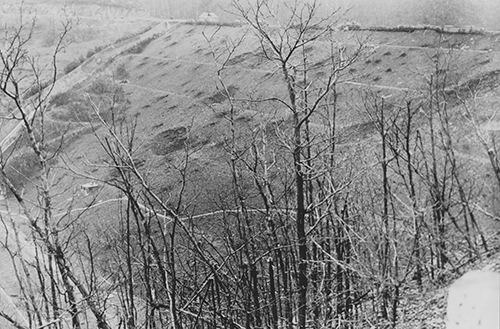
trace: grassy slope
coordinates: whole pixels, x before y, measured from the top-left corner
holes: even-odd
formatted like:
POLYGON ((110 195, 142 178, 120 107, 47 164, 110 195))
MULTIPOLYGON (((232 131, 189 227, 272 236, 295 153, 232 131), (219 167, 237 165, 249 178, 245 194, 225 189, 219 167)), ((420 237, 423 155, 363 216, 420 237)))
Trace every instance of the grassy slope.
MULTIPOLYGON (((192 156, 192 167, 189 178, 188 195, 197 201, 190 211, 197 213, 214 209, 214 202, 224 198, 229 191, 227 156, 222 149, 228 123, 224 120, 222 104, 211 107, 203 104, 217 93, 213 60, 202 32, 209 36, 215 29, 210 27, 176 26, 169 34, 154 41, 139 54, 123 56, 113 65, 123 65, 130 76, 128 84, 123 85, 130 103, 128 116, 138 118, 138 157, 144 161, 143 171, 147 173, 155 188, 166 196, 178 186, 178 178, 167 164, 179 162, 183 151, 173 147, 179 137, 180 127, 190 127, 192 143, 200 148, 192 156)), ((395 33, 352 34, 342 33, 337 36, 344 41, 369 38, 374 47, 341 79, 356 82, 392 87, 416 89, 423 87, 425 74, 429 72, 430 62, 436 50, 426 48, 436 45, 437 36, 430 32, 418 32, 413 34, 395 33)), ((275 69, 262 64, 257 52, 258 45, 250 40, 238 50, 233 65, 224 75, 227 84, 237 90, 236 96, 281 96, 285 94, 279 75, 266 72, 275 69)), ((483 186, 484 205, 488 211, 499 213, 498 200, 493 199, 496 194, 484 150, 479 147, 471 130, 463 121, 461 110, 455 107, 451 113, 458 124, 453 127, 455 134, 463 136, 458 140, 459 159, 468 169, 472 180, 483 186)), ((483 76, 500 68, 500 54, 496 52, 475 52, 467 50, 500 50, 496 37, 473 37, 455 36, 446 41, 448 45, 465 44, 464 51, 456 51, 456 82, 461 83, 483 76)), ((360 150, 373 148, 373 133, 363 111, 359 109, 359 86, 343 85, 341 89, 343 110, 339 114, 339 124, 341 128, 341 142, 347 146, 339 148, 339 156, 350 156, 360 150)), ((430 328, 443 328, 444 322, 446 290, 442 288, 421 293, 408 291, 402 305, 401 328, 412 328, 424 325, 430 328)), ((288 112, 265 105, 244 110, 240 115, 239 127, 243 135, 257 125, 287 119, 288 112)), ((500 106, 500 89, 497 78, 491 83, 492 89, 483 91, 478 102, 478 115, 484 123, 500 106)), ((110 214, 115 214, 120 206, 114 205, 95 209, 89 214, 87 223, 96 230, 113 229, 115 223, 109 222, 110 214)), ((96 161, 103 156, 92 135, 86 135, 71 146, 67 153, 72 156, 85 154, 96 161)), ((225 37, 237 39, 243 31, 233 28, 223 28, 213 42, 216 47, 221 46, 225 37)), ((106 188, 97 199, 111 198, 114 192, 106 188)), ((320 58, 326 56, 325 49, 314 49, 311 53, 320 58)), ((490 233, 498 230, 498 225, 486 221, 490 233)), ((382 89, 383 94, 400 95, 398 90, 382 89)), ((110 174, 100 169, 94 173, 104 175, 110 174)), ((488 125, 498 127, 498 118, 488 125)), ((211 220, 207 220, 205 227, 215 225, 211 220)), ((320 121, 316 119, 315 124, 320 125, 320 121)))
MULTIPOLYGON (((214 210, 213 203, 229 194, 227 157, 223 147, 227 132, 227 121, 223 119, 226 109, 223 104, 207 106, 218 99, 213 59, 203 34, 212 35, 215 27, 189 26, 180 25, 173 27, 170 33, 154 40, 139 53, 121 55, 101 71, 101 76, 93 76, 74 91, 81 94, 97 78, 111 74, 121 64, 128 74, 128 82, 121 86, 128 101, 126 113, 128 118, 137 118, 137 157, 143 161, 142 168, 156 190, 166 196, 177 188, 179 180, 170 164, 181 163, 185 129, 190 129, 190 142, 198 150, 193 153, 188 188, 188 196, 198 202, 189 211, 198 212, 214 210)), ((436 35, 430 32, 410 33, 381 33, 363 34, 339 33, 338 38, 343 41, 368 38, 373 46, 342 80, 391 87, 417 89, 422 87, 423 79, 435 50, 426 48, 434 45, 437 40, 436 35)), ((232 67, 224 73, 225 82, 235 91, 236 97, 283 96, 285 92, 273 67, 264 65, 258 55, 258 44, 250 39, 238 51, 232 67)), ((341 142, 346 144, 339 152, 347 155, 373 142, 370 125, 359 106, 359 93, 361 86, 347 84, 340 87, 343 110, 338 114, 342 135, 341 142)), ((87 164, 100 162, 106 158, 93 134, 83 134, 66 146, 66 155, 74 168, 105 179, 111 174, 108 170, 87 164)), ((500 55, 496 52, 472 52, 466 50, 458 53, 458 82, 481 76, 500 68, 500 55)), ((258 124, 278 123, 287 119, 288 113, 283 109, 272 107, 267 104, 246 109, 238 114, 239 132, 245 137, 258 124)), ((471 131, 465 131, 465 125, 454 127, 464 132, 459 146, 460 155, 482 181, 487 178, 488 164, 484 160, 484 152, 477 146, 471 131)), ((54 180, 59 203, 63 209, 71 195, 75 196, 75 207, 93 201, 92 196, 84 197, 78 187, 88 179, 76 179, 66 171, 60 171, 54 180)), ((87 213, 82 225, 94 230, 116 229, 112 221, 120 207, 117 203, 109 203, 87 213)), ((482 93, 479 103, 480 116, 484 121, 500 104, 500 89, 497 83, 492 83, 493 89, 482 93)), ((456 36, 447 41, 451 46, 459 41, 467 43, 468 49, 484 50, 489 49, 500 50, 494 37, 464 37, 456 36)), ((238 39, 244 31, 236 28, 222 28, 212 42, 216 48, 224 45, 224 38, 238 39)), ((99 201, 117 197, 117 192, 107 187, 94 197, 99 201)), ((327 55, 326 48, 308 50, 319 58, 327 55)), ((381 89, 384 94, 401 94, 399 90, 381 89)), ((490 184, 485 184, 484 196, 492 195, 490 184)), ((59 113, 69 110, 63 106, 52 111, 59 113)), ((459 119, 461 114, 457 108, 453 113, 459 119)), ((86 124, 74 124, 73 130, 86 124)), ((314 124, 322 125, 316 118, 314 124)), ((497 121, 488 125, 499 125, 497 121)), ((495 206, 495 200, 488 204, 495 206)), ((313 72, 320 78, 321 73, 313 72)))
MULTIPOLYGON (((216 81, 216 67, 203 33, 208 36, 214 32, 215 27, 187 26, 180 25, 173 28, 171 33, 154 40, 139 54, 126 54, 115 60, 114 66, 123 65, 130 77, 123 87, 130 102, 128 116, 138 118, 138 144, 142 144, 140 157, 146 161, 145 168, 155 177, 154 184, 160 190, 169 190, 169 171, 165 169, 166 157, 174 158, 183 152, 176 150, 170 154, 154 152, 154 145, 171 142, 167 140, 161 141, 161 135, 170 136, 167 131, 181 127, 190 127, 192 142, 204 148, 195 153, 195 164, 206 169, 199 172, 200 177, 213 177, 212 172, 221 173, 227 167, 224 161, 217 160, 221 154, 226 124, 223 105, 207 106, 217 96, 216 81)), ((425 74, 429 72, 434 49, 426 49, 437 43, 437 36, 430 32, 417 32, 412 34, 396 33, 381 33, 363 34, 339 33, 338 38, 351 44, 355 38, 362 39, 368 38, 370 45, 363 57, 341 80, 380 86, 415 89, 423 88, 425 74)), ((285 96, 285 90, 280 82, 280 77, 273 67, 262 64, 257 52, 258 44, 250 38, 238 50, 233 65, 223 73, 226 84, 236 91, 236 97, 285 96)), ((463 81, 500 67, 498 53, 457 51, 458 81, 463 81)), ((367 119, 359 108, 359 90, 367 88, 349 84, 340 86, 344 108, 339 115, 339 124, 346 132, 356 133, 367 119)), ((247 109, 241 115, 240 128, 249 130, 261 123, 286 119, 288 114, 285 110, 277 108, 270 110, 268 104, 247 109)), ((470 49, 482 49, 496 46, 489 38, 455 36, 448 40, 448 44, 466 41, 470 49)), ((212 44, 215 48, 224 47, 224 38, 238 39, 244 31, 237 28, 222 28, 214 39, 212 44)), ((71 146, 72 154, 81 153, 80 145, 92 145, 92 137, 88 136, 71 146)), ((327 56, 327 43, 324 48, 309 51, 319 58, 327 56)), ((402 93, 398 90, 380 89, 383 93, 396 95, 402 93)), ((98 147, 92 148, 91 154, 99 154, 98 147)), ((321 78, 320 69, 312 73, 321 78)), ((361 136, 349 136, 349 142, 361 136)), ((496 94, 490 94, 493 103, 496 94)))
MULTIPOLYGON (((63 51, 58 54, 58 74, 60 78, 64 75, 66 66, 71 63, 80 58, 84 59, 97 47, 103 47, 114 43, 117 39, 134 35, 152 24, 146 21, 133 23, 129 22, 108 22, 92 20, 82 20, 74 19, 70 30, 65 40, 66 42, 63 51)), ((43 16, 37 19, 37 24, 35 27, 32 41, 29 45, 30 49, 30 54, 38 57, 37 64, 40 69, 42 81, 49 79, 53 71, 52 70, 51 62, 56 41, 58 36, 61 32, 61 23, 43 16)), ((3 106, 0 110, 1 119, 0 120, 0 139, 4 138, 6 134, 10 131, 15 123, 4 118, 7 109, 8 101, 0 97, 3 106)), ((29 89, 32 83, 32 79, 23 79, 21 87, 24 89, 29 89)), ((15 19, 11 23, 16 24, 15 19)))

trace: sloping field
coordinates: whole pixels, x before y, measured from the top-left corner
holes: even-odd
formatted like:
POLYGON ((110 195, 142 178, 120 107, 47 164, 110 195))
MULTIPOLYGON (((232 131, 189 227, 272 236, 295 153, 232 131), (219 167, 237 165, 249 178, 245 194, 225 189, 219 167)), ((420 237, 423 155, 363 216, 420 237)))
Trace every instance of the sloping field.
MULTIPOLYGON (((113 262, 106 250, 113 247, 106 238, 119 230, 114 221, 124 208, 124 199, 114 188, 104 185, 102 181, 112 182, 116 175, 103 148, 104 143, 100 118, 107 123, 115 123, 117 133, 132 136, 131 127, 135 128, 132 152, 136 164, 157 193, 172 204, 176 203, 175 195, 182 186, 180 174, 189 153, 184 216, 205 214, 218 215, 217 211, 230 203, 232 197, 228 147, 230 137, 228 100, 220 89, 219 74, 235 103, 235 139, 241 149, 249 148, 258 131, 268 132, 269 143, 274 144, 278 153, 289 154, 282 142, 292 135, 286 123, 290 121, 289 110, 275 102, 261 100, 286 97, 287 91, 283 83, 280 68, 267 63, 257 40, 245 28, 164 24, 146 33, 109 46, 91 56, 63 78, 47 118, 47 135, 55 146, 59 146, 58 133, 65 131, 62 160, 55 166, 52 178, 56 217, 72 220, 81 214, 78 229, 99 237, 99 262, 107 264, 109 273, 113 271, 113 262), (101 181, 96 192, 85 193, 80 186, 91 181, 101 181), (226 62, 225 54, 237 44, 233 54, 226 62), (92 203, 90 210, 84 207, 92 203)), ((339 158, 349 157, 345 170, 353 163, 368 167, 377 161, 374 150, 379 140, 373 122, 364 109, 363 103, 367 95, 377 93, 389 99, 402 99, 420 94, 426 87, 437 55, 450 54, 449 66, 451 83, 450 95, 460 94, 450 102, 453 133, 461 137, 457 142, 457 156, 473 181, 483 185, 483 206, 489 213, 499 213, 487 157, 466 124, 458 99, 472 88, 477 92, 476 113, 482 127, 490 133, 499 133, 500 119, 494 115, 500 106, 500 36, 441 35, 431 31, 411 33, 369 32, 334 32, 334 43, 324 40, 316 47, 304 47, 304 53, 318 63, 307 72, 315 87, 321 85, 326 77, 324 59, 342 49, 347 55, 359 51, 357 61, 340 75, 337 86, 338 104, 336 135, 339 158)), ((319 137, 325 125, 324 112, 311 117, 311 135, 319 137)), ((216 219, 207 219, 199 226, 215 237, 220 225, 216 219)), ((36 188, 29 180, 24 183, 26 197, 36 200, 36 188)), ((287 168, 285 158, 270 175, 279 182, 279 171, 287 168)), ((248 202, 251 207, 260 208, 257 198, 249 192, 248 202)), ((244 187, 252 192, 250 177, 242 177, 244 187)), ((36 178, 36 167, 29 178, 36 178)), ((73 249, 80 248, 75 238, 73 249)), ((292 62, 299 63, 300 58, 294 58, 292 62)))
MULTIPOLYGON (((171 165, 182 158, 185 143, 195 150, 191 155, 190 195, 197 195, 197 211, 210 210, 214 193, 222 193, 227 182, 227 154, 223 147, 228 134, 226 115, 228 110, 226 99, 217 88, 217 71, 224 60, 224 51, 244 37, 245 41, 238 46, 221 74, 225 84, 236 99, 243 100, 235 118, 243 144, 254 128, 260 125, 278 125, 290 115, 285 108, 269 102, 247 102, 251 100, 286 96, 286 89, 282 81, 280 70, 265 61, 255 38, 243 28, 181 25, 173 25, 166 34, 160 35, 140 47, 122 53, 97 75, 73 91, 82 95, 94 79, 108 79, 106 83, 119 85, 126 100, 125 111, 127 118, 137 118, 136 137, 137 154, 145 171, 153 178, 154 187, 159 191, 169 195, 177 182, 171 165), (199 189, 200 181, 205 181, 206 192, 199 189), (117 71, 121 72, 122 78, 117 78, 117 71)), ((469 81, 480 81, 487 78, 488 93, 482 99, 494 104, 498 101, 498 75, 494 71, 500 67, 499 36, 440 35, 431 31, 419 31, 412 33, 369 32, 336 32, 333 45, 326 40, 317 48, 306 48, 305 51, 319 62, 328 56, 332 48, 345 47, 348 53, 362 47, 358 60, 340 76, 338 89, 339 99, 338 125, 341 132, 339 139, 350 149, 373 141, 374 133, 362 105, 362 95, 367 92, 378 92, 391 97, 401 97, 417 93, 426 87, 426 79, 434 69, 432 63, 438 52, 451 54, 450 71, 453 84, 468 86, 469 81)), ((78 138, 66 150, 77 168, 84 169, 81 159, 88 159, 87 164, 97 162, 104 156, 94 136, 90 134, 78 138)), ((464 141, 462 158, 471 158, 480 166, 488 165, 480 151, 464 141)), ((311 69, 310 75, 319 82, 326 75, 319 65, 311 69)), ((58 120, 64 117, 65 105, 54 109, 53 117, 58 120)), ((101 168, 85 168, 101 175, 104 180, 110 174, 101 168)), ((313 117, 312 128, 323 125, 321 117, 313 117)))
MULTIPOLYGON (((175 194, 180 185, 179 168, 183 164, 186 146, 190 149, 186 191, 188 203, 187 213, 200 213, 214 211, 214 206, 231 196, 227 142, 229 138, 227 99, 218 88, 217 73, 226 58, 227 50, 244 38, 220 73, 224 83, 238 103, 235 118, 238 142, 242 146, 249 144, 256 128, 262 126, 272 132, 281 131, 274 142, 290 133, 284 124, 290 117, 289 111, 276 103, 254 100, 286 97, 286 88, 282 81, 280 68, 272 66, 264 58, 256 38, 244 28, 176 24, 165 31, 159 29, 108 47, 85 61, 75 72, 68 75, 62 85, 73 86, 69 91, 55 96, 48 122, 58 131, 66 131, 65 155, 54 181, 54 189, 61 211, 71 202, 75 208, 93 202, 121 198, 115 190, 106 186, 99 195, 83 196, 78 188, 92 176, 104 181, 112 179, 114 172, 102 164, 107 157, 93 131, 101 132, 89 100, 94 101, 104 119, 112 117, 109 100, 117 94, 116 115, 129 122, 136 120, 134 156, 154 189, 165 198, 175 194)), ((352 31, 348 32, 335 32, 333 44, 324 39, 316 48, 307 47, 303 50, 320 64, 310 70, 310 78, 320 84, 325 75, 321 62, 329 56, 331 50, 345 47, 347 53, 362 49, 356 62, 339 76, 338 91, 337 135, 339 156, 356 157, 374 147, 378 139, 373 124, 363 108, 363 97, 368 93, 378 93, 394 99, 417 94, 426 88, 427 78, 434 71, 433 62, 438 53, 451 54, 450 68, 452 84, 464 88, 482 81, 478 114, 488 129, 495 130, 498 124, 495 120, 486 122, 498 107, 500 55, 499 36, 457 35, 439 35, 431 30, 408 33, 352 31)), ((464 113, 457 109, 451 113, 458 124, 454 129, 464 129, 463 136, 458 142, 458 156, 466 167, 482 181, 488 181, 489 164, 486 154, 476 143, 473 132, 460 125, 464 113)), ((120 207, 112 203, 100 210, 97 206, 89 216, 106 222, 120 207)), ((311 130, 323 130, 324 120, 318 115, 311 118, 311 130)), ((35 195, 28 181, 25 193, 35 195)), ((495 208, 496 200, 487 200, 488 207, 495 208)), ((487 184, 483 194, 489 198, 490 192, 487 184)), ((366 157, 359 163, 377 161, 366 157)))

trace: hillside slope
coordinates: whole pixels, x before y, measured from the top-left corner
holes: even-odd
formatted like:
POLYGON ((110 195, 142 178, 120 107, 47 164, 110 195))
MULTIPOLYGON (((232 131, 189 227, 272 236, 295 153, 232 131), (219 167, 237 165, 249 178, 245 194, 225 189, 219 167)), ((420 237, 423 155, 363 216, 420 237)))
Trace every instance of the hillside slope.
MULTIPOLYGON (((113 263, 106 251, 112 248, 106 234, 117 233, 116 216, 126 208, 126 200, 118 190, 104 183, 113 183, 117 173, 107 154, 104 124, 115 123, 115 133, 127 138, 134 136, 134 143, 130 146, 134 165, 139 168, 156 193, 173 205, 178 201, 174 196, 180 189, 186 189, 182 220, 195 220, 200 223, 193 235, 219 244, 222 239, 218 215, 229 209, 234 196, 228 157, 229 141, 232 137, 229 127, 229 104, 221 89, 219 75, 231 95, 238 104, 235 115, 235 139, 242 150, 251 150, 252 143, 263 130, 279 154, 285 158, 271 174, 273 181, 281 183, 279 172, 287 170, 289 154, 285 142, 292 134, 285 124, 291 120, 289 110, 282 105, 261 100, 287 97, 280 70, 265 60, 257 40, 244 28, 173 24, 161 25, 137 37, 110 46, 93 55, 61 80, 62 87, 52 97, 52 106, 45 121, 48 135, 56 148, 62 130, 66 135, 63 145, 63 155, 53 171, 52 184, 57 216, 72 218, 81 215, 78 227, 91 236, 99 236, 99 259, 111 274, 113 263), (220 70, 226 51, 244 37, 245 41, 238 46, 224 69, 220 70), (88 192, 83 184, 96 181, 98 189, 88 192), (186 157, 190 162, 186 169, 186 186, 181 180, 186 157)), ((379 142, 375 124, 364 107, 367 96, 376 94, 394 102, 421 94, 428 84, 426 80, 434 70, 434 59, 444 53, 450 55, 450 109, 453 134, 459 137, 456 142, 456 152, 468 180, 480 186, 482 211, 497 217, 500 211, 487 155, 479 145, 467 121, 460 103, 460 97, 468 98, 472 88, 477 94, 474 110, 484 131, 497 135, 500 125, 500 118, 494 115, 500 106, 500 36, 440 35, 431 31, 419 31, 412 33, 370 32, 335 32, 335 44, 324 42, 316 47, 304 48, 304 52, 320 64, 311 68, 309 74, 316 82, 326 77, 321 63, 328 57, 332 48, 352 53, 361 46, 362 50, 357 61, 338 78, 337 142, 336 157, 351 160, 339 165, 346 172, 356 165, 372 169, 378 160, 376 152, 379 142)), ((493 250, 493 257, 497 258, 499 222, 482 215, 481 221, 493 250)), ((255 194, 250 177, 242 177, 244 188, 249 192, 247 203, 257 213, 262 206, 255 194)), ((26 196, 37 202, 36 171, 32 173, 33 181, 24 181, 26 196)), ((321 114, 311 117, 310 127, 313 136, 324 129, 325 121, 321 114)), ((442 313, 442 291, 430 292, 442 313)), ((422 323, 420 314, 404 317, 406 324, 416 317, 422 323)), ((425 325, 437 328, 442 327, 442 321, 425 325)), ((427 298, 425 294, 418 293, 418 298, 427 298)), ((169 216, 161 215, 163 220, 169 220, 169 216)), ((414 292, 409 291, 407 303, 414 292)), ((25 135, 20 144, 26 145, 25 135)))
MULTIPOLYGON (((126 100, 125 113, 128 118, 137 118, 136 137, 137 153, 146 172, 154 178, 154 187, 167 193, 175 184, 168 162, 182 156, 182 150, 188 131, 190 144, 197 150, 192 156, 191 193, 200 192, 197 182, 208 180, 214 182, 203 186, 218 186, 227 169, 224 158, 224 141, 227 135, 226 107, 223 96, 217 88, 217 71, 219 63, 215 61, 207 38, 217 31, 210 44, 218 55, 226 46, 228 40, 238 40, 245 32, 243 28, 181 25, 174 25, 167 34, 151 40, 139 49, 123 53, 115 58, 100 74, 81 84, 73 92, 81 95, 97 80, 109 84, 116 84, 126 100), (117 77, 117 67, 123 76, 117 77)), ((461 47, 450 51, 454 59, 452 77, 456 85, 466 85, 472 81, 485 81, 487 89, 480 99, 491 107, 497 104, 499 95, 497 71, 500 67, 500 36, 483 36, 446 35, 442 41, 435 32, 400 33, 339 32, 336 36, 340 43, 354 49, 360 39, 365 47, 362 57, 340 78, 339 91, 340 110, 337 116, 341 142, 349 146, 372 142, 374 135, 369 129, 369 121, 362 107, 362 94, 368 91, 398 98, 425 89, 426 77, 432 71, 432 60, 439 44, 444 47, 461 47)), ((282 97, 287 94, 278 69, 267 64, 259 53, 257 41, 247 34, 246 40, 237 50, 222 73, 223 79, 237 99, 250 99, 282 97)), ((237 119, 241 135, 249 134, 257 126, 287 120, 288 114, 284 108, 257 103, 239 112, 237 119)), ((104 156, 92 134, 77 138, 67 150, 71 159, 87 159, 91 163, 104 156)), ((487 158, 481 150, 472 146, 473 132, 464 135, 461 157, 487 169, 487 158)), ((70 100, 53 111, 52 119, 74 118, 76 110, 70 100)), ((320 60, 328 55, 328 43, 325 48, 306 50, 320 60)), ((199 210, 211 210, 209 205, 204 206, 201 196, 197 201, 199 210)), ((310 73, 321 80, 323 74, 320 67, 310 73)), ((94 168, 104 178, 110 173, 94 168)))

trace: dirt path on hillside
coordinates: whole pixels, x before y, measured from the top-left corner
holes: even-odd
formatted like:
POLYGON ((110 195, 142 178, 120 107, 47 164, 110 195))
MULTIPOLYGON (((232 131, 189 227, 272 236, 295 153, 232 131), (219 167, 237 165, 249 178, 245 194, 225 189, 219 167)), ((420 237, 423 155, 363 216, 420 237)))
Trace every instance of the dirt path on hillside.
MULTIPOLYGON (((461 48, 442 47, 420 46, 404 45, 400 45, 388 43, 378 43, 380 44, 373 43, 369 43, 365 46, 372 48, 374 50, 378 48, 399 49, 406 50, 417 49, 427 51, 438 50, 446 52, 456 51, 457 52, 474 53, 481 54, 500 53, 500 50, 488 49, 461 48)), ((356 46, 359 44, 351 43, 344 43, 345 45, 356 46)))
MULTIPOLYGON (((51 93, 53 95, 68 91, 69 90, 78 84, 83 82, 90 77, 96 74, 106 62, 117 57, 124 51, 142 40, 153 37, 154 35, 166 33, 170 29, 170 24, 164 23, 163 24, 159 24, 143 34, 137 39, 118 47, 114 45, 108 46, 85 61, 78 67, 70 73, 63 76, 57 80, 51 93)), ((7 151, 9 147, 13 145, 24 126, 22 121, 20 121, 4 136, 0 136, 2 139, 0 142, 0 150, 3 152, 7 151)), ((27 115, 30 119, 34 113, 34 108, 29 105, 27 107, 28 111, 27 115)), ((29 100, 26 100, 26 104, 29 104, 29 100)))

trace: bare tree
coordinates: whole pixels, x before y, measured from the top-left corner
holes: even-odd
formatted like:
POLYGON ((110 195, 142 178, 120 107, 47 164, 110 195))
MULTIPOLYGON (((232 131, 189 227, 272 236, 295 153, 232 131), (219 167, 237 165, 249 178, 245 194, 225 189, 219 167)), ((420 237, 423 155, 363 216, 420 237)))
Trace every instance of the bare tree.
POLYGON ((308 250, 307 213, 314 213, 315 202, 321 202, 312 198, 312 184, 317 174, 312 169, 312 159, 316 156, 311 153, 312 145, 309 124, 311 119, 331 97, 339 78, 339 74, 353 63, 359 55, 362 45, 350 54, 344 49, 332 49, 322 69, 328 73, 323 80, 312 79, 309 74, 316 63, 304 50, 318 43, 321 39, 332 42, 329 38, 334 23, 335 11, 329 15, 320 15, 319 3, 315 2, 296 2, 290 5, 282 4, 288 18, 281 19, 284 15, 275 11, 274 3, 263 1, 248 2, 236 1, 235 6, 239 14, 251 27, 260 44, 260 48, 265 59, 276 66, 279 70, 287 90, 287 97, 268 99, 290 111, 292 138, 288 139, 293 161, 295 198, 295 230, 297 245, 297 257, 298 267, 296 280, 298 289, 297 304, 299 328, 306 328, 308 309, 308 263, 311 257, 308 250))
MULTIPOLYGON (((1 167, 2 181, 15 198, 28 222, 36 246, 40 245, 34 258, 29 262, 34 262, 38 279, 37 288, 33 293, 39 294, 37 289, 42 289, 42 296, 46 304, 36 311, 38 307, 31 296, 31 308, 35 308, 34 314, 37 326, 51 326, 58 327, 66 311, 70 314, 72 328, 81 328, 81 311, 77 294, 81 296, 96 318, 99 328, 110 328, 104 312, 92 292, 88 290, 79 278, 66 252, 67 238, 62 235, 63 227, 70 227, 72 222, 63 224, 54 213, 52 187, 52 160, 57 157, 60 147, 50 147, 45 136, 44 118, 49 106, 51 94, 54 89, 59 76, 57 68, 58 56, 64 46, 64 39, 70 28, 70 22, 63 23, 61 32, 54 48, 50 63, 46 68, 39 68, 37 58, 30 55, 28 49, 35 27, 35 20, 28 24, 23 21, 21 12, 21 20, 18 26, 6 34, 6 47, 0 53, 2 64, 2 74, 0 80, 0 90, 11 102, 14 108, 11 119, 16 123, 12 134, 15 138, 16 130, 23 129, 28 138, 28 145, 37 160, 41 173, 37 181, 33 182, 39 191, 37 207, 32 211, 20 188, 10 178, 8 173, 10 148, 16 144, 11 140, 6 138, 2 143, 2 162, 1 167), (25 98, 26 90, 34 91, 34 95, 25 98), (61 302, 61 294, 67 302, 61 302)), ((29 271, 25 271, 26 279, 31 281, 29 271)), ((61 136, 61 142, 65 136, 61 136)))

